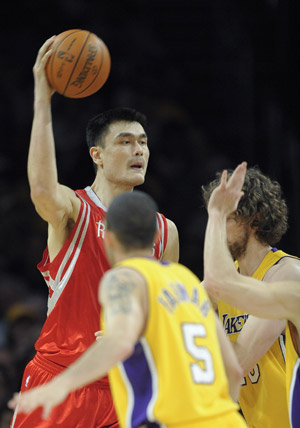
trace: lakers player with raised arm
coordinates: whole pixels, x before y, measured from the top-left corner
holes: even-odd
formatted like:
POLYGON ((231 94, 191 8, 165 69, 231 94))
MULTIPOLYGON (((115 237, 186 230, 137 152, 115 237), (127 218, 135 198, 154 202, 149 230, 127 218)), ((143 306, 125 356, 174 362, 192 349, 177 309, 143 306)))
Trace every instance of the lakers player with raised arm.
MULTIPOLYGON (((289 427, 288 412, 286 397, 285 333, 286 321, 282 319, 263 319, 255 317, 239 308, 218 299, 218 309, 219 315, 228 336, 233 343, 240 363, 244 372, 244 379, 239 400, 242 411, 249 427, 254 428, 282 428, 289 427)), ((287 230, 287 208, 279 183, 265 175, 257 168, 250 168, 246 171, 243 189, 244 195, 240 200, 236 210, 228 215, 226 221, 227 239, 228 247, 239 273, 267 282, 285 280, 300 280, 300 260, 274 247, 287 230)), ((208 202, 213 191, 220 183, 221 172, 216 179, 204 188, 204 199, 208 202)))
MULTIPOLYGON (((236 211, 239 200, 243 193, 241 192, 246 170, 246 164, 244 163, 238 166, 228 181, 226 180, 227 172, 223 172, 220 185, 214 190, 209 201, 208 208, 209 217, 207 226, 204 252, 206 287, 211 295, 256 316, 273 319, 288 319, 286 331, 286 390, 290 421, 290 426, 287 421, 282 427, 300 428, 300 312, 300 281, 285 281, 270 283, 265 281, 261 281, 239 274, 236 269, 227 247, 227 238, 226 225, 227 217, 236 211), (218 264, 214 263, 217 257, 218 264)), ((280 409, 284 408, 281 402, 280 409)), ((276 426, 281 426, 279 421, 276 426)), ((300 262, 297 269, 300 270, 300 262)))

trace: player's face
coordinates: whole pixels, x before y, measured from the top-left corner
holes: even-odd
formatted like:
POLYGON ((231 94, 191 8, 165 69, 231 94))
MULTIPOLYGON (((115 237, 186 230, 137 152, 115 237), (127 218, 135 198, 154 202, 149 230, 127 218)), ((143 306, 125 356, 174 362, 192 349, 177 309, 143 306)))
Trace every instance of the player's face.
POLYGON ((137 122, 128 122, 122 121, 111 124, 105 138, 105 146, 102 152, 102 166, 104 175, 107 180, 117 185, 128 187, 132 187, 143 184, 147 168, 149 156, 149 151, 147 143, 147 136, 141 124, 137 122))
POLYGON ((240 218, 235 218, 235 214, 231 214, 227 219, 227 241, 228 247, 232 256, 234 260, 240 259, 244 256, 246 252, 250 234, 250 228, 249 224, 244 222, 240 218))

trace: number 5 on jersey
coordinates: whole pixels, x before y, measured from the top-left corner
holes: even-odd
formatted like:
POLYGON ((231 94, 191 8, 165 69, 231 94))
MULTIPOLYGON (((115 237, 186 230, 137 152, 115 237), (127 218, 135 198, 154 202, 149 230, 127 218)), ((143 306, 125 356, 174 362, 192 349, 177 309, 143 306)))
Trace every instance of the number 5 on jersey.
POLYGON ((215 378, 215 373, 214 369, 212 356, 210 352, 206 347, 200 346, 196 343, 196 338, 206 338, 207 336, 206 330, 204 325, 202 324, 185 323, 181 325, 182 331, 185 348, 187 351, 196 361, 190 365, 191 374, 194 382, 198 384, 210 384, 214 382, 215 378))

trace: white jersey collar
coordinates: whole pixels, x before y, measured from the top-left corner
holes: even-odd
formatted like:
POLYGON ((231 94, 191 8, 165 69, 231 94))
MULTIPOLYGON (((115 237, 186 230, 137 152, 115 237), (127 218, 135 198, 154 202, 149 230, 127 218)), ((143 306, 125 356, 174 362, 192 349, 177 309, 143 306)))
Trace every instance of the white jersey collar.
POLYGON ((84 189, 85 191, 89 197, 95 204, 97 206, 101 208, 106 212, 107 212, 107 207, 105 206, 104 205, 90 186, 88 186, 84 189))

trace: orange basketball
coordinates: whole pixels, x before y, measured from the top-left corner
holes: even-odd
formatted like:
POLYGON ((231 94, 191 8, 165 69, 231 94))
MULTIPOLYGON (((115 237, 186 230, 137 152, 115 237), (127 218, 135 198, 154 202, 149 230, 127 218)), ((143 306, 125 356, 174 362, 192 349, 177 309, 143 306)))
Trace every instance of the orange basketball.
POLYGON ((74 29, 63 32, 56 36, 51 47, 53 52, 46 66, 46 73, 48 81, 52 88, 60 94, 70 98, 81 98, 89 96, 95 93, 105 84, 110 72, 111 62, 109 50, 103 41, 95 34, 85 30, 78 29, 74 29))

